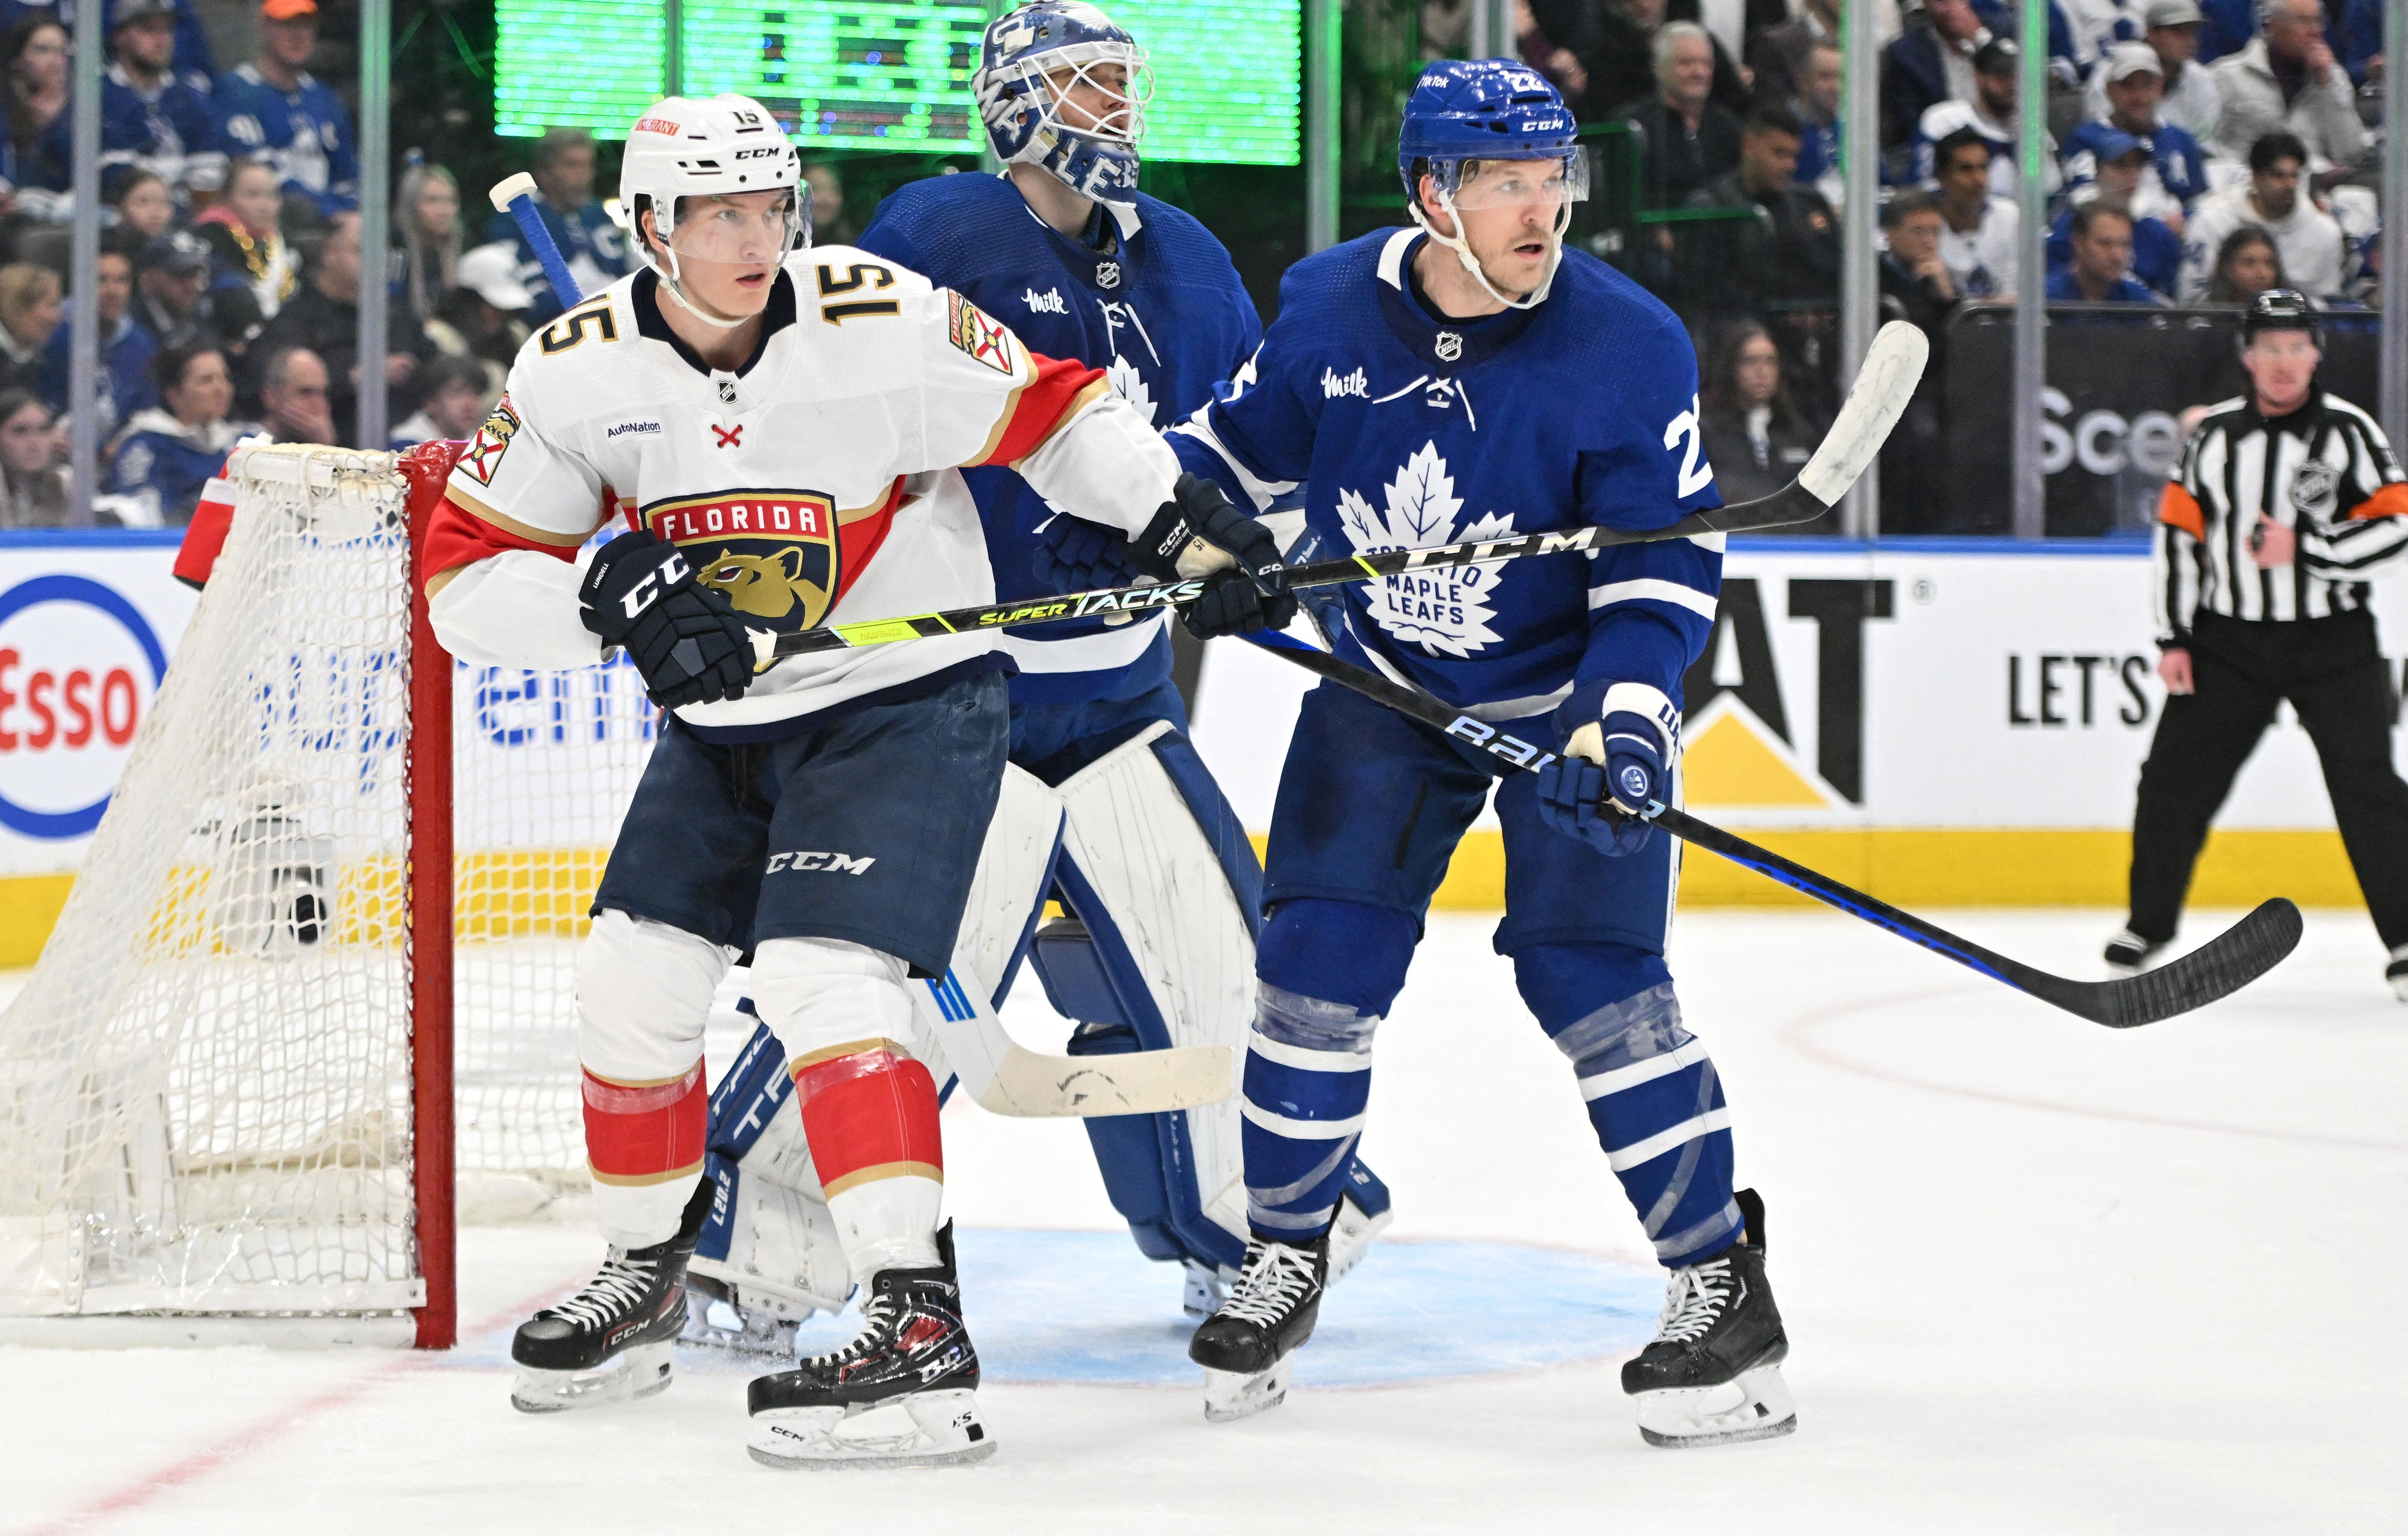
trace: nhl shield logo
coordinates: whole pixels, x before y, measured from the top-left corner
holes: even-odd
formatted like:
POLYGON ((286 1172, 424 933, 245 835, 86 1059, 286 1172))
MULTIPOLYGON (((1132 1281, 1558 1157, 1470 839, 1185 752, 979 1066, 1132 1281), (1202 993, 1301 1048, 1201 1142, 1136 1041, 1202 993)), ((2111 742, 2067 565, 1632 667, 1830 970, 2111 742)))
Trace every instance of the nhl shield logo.
POLYGON ((781 633, 806 630, 822 622, 840 585, 841 548, 837 533, 838 514, 830 498, 815 492, 733 490, 706 496, 671 499, 642 508, 642 526, 684 549, 705 584, 718 590, 738 612, 781 633))
POLYGON ((1097 263, 1096 270, 1096 281, 1098 287, 1108 290, 1118 288, 1122 280, 1121 267, 1117 262, 1104 261, 1097 263))
POLYGON ((2328 517, 2335 505, 2340 472, 2329 464, 2312 460, 2298 466, 2293 473, 2290 484, 2290 499, 2295 508, 2301 513, 2320 519, 2328 517))
POLYGON ((1442 330, 1437 333, 1434 343, 1434 352, 1437 359, 1441 362, 1451 363, 1460 359, 1463 349, 1463 337, 1457 333, 1442 330))

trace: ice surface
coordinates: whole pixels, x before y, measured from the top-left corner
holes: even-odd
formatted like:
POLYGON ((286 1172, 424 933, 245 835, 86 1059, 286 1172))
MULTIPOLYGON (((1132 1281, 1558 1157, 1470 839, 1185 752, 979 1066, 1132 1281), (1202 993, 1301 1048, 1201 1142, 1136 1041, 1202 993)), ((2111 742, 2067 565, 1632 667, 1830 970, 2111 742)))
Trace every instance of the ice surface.
MULTIPOLYGON (((1484 917, 1440 915, 1381 1042, 1366 1153, 1396 1191, 1399 1243, 1334 1290, 1288 1404, 1247 1422, 1209 1428, 1180 1360, 1177 1273, 1135 1264, 1125 1241, 1044 1234, 1116 1227, 1077 1125, 998 1119, 960 1102, 946 1114, 951 1208, 961 1223, 972 1330, 996 1341, 982 1410, 1001 1451, 978 1469, 822 1476, 768 1471, 743 1456, 742 1371, 689 1367, 664 1397, 593 1414, 530 1419, 508 1408, 507 1330, 592 1268, 595 1242, 576 1218, 463 1233, 465 1348, 449 1358, 361 1352, 0 1350, 0 1530, 335 1531, 375 1522, 444 1531, 798 1530, 849 1533, 1256 1529, 1726 1532, 2374 1531, 2406 1527, 2408 1395, 2394 1379, 2405 1355, 2407 1012, 2381 987, 2381 950, 2363 916, 2312 911, 2301 953, 2253 989, 2200 1014, 2122 1034, 2081 1023, 1842 917, 1787 913, 1683 915, 1673 954, 1689 1017, 1727 1077, 1742 1176, 1770 1201, 1770 1273, 1790 1328, 1800 1431, 1777 1442, 1681 1453, 1644 1447, 1594 1334, 1644 1286, 1645 1250, 1591 1137, 1568 1072, 1515 998, 1484 917), (1498 1332, 1495 1376, 1462 1379, 1462 1344, 1498 1332), (1504 1292, 1536 1285, 1545 1304, 1509 1303, 1504 1292)), ((2116 914, 1949 913, 1949 925, 2035 964, 2086 976, 2116 914)), ((1006 1015, 1025 1044, 1052 1045, 1059 1028, 1028 987, 1006 1015)), ((2202 914, 2189 931, 2202 938, 2232 915, 2202 914)))

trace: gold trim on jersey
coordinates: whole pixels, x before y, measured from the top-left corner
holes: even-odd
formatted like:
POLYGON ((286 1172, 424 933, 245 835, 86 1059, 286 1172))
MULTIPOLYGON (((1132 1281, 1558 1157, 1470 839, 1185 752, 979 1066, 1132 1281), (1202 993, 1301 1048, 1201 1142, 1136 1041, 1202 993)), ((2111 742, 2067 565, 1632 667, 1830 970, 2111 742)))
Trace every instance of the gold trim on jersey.
POLYGON ((446 495, 462 507, 495 528, 536 543, 573 549, 580 548, 605 519, 597 517, 595 525, 580 533, 570 533, 538 528, 509 517, 452 484, 446 487, 446 495))

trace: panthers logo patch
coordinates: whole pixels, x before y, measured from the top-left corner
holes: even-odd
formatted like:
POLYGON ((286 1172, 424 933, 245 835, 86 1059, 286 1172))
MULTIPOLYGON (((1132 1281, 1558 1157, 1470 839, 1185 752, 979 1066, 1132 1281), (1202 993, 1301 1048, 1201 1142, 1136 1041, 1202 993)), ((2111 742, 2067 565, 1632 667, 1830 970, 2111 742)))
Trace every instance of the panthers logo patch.
POLYGON ((522 424, 506 392, 461 456, 456 466, 480 485, 489 485, 502 457, 522 424))
POLYGON ((829 498, 815 492, 739 490, 661 502, 642 509, 644 527, 687 550, 703 583, 717 589, 738 613, 781 633, 810 629, 823 621, 840 585, 841 562, 837 510, 829 498))

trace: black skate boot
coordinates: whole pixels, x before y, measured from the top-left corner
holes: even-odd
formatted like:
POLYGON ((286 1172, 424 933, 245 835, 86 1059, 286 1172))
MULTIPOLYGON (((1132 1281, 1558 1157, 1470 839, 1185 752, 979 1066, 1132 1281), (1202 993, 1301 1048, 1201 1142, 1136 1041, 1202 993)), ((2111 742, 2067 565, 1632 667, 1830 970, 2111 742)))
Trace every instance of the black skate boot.
POLYGON ((1249 1241, 1242 1272, 1231 1297, 1195 1332, 1187 1352, 1207 1372, 1206 1418, 1211 1422, 1225 1422, 1272 1408, 1283 1401, 1290 1378, 1289 1356, 1312 1337, 1326 1280, 1330 1242, 1326 1234, 1308 1244, 1293 1244, 1255 1238, 1249 1241))
POLYGON ((938 1231, 939 1267, 882 1270, 872 1276, 864 1295, 862 1332, 836 1353, 803 1359, 797 1369, 755 1378, 748 1387, 748 1407, 753 1425, 747 1447, 754 1460, 780 1468, 825 1468, 866 1465, 932 1466, 976 1462, 996 1449, 976 1414, 975 1393, 981 1374, 976 1351, 962 1321, 951 1223, 938 1231), (850 1437, 838 1432, 849 1418, 897 1404, 906 1416, 897 1432, 850 1437))
POLYGON ((711 1202, 713 1185, 699 1179, 675 1235, 660 1244, 631 1250, 612 1246, 598 1273, 572 1298, 538 1315, 516 1330, 511 1358, 521 1368, 510 1401, 522 1412, 543 1413, 593 1406, 656 1394, 671 1384, 672 1346, 685 1323, 684 1277, 711 1202))
POLYGON ((2112 977, 2122 977, 2135 975, 2151 967, 2167 946, 2166 942, 2147 940, 2128 928, 2108 940, 2102 957, 2112 977))
POLYGON ((1797 1413, 1778 1367, 1787 1352, 1785 1334, 1765 1275, 1765 1222, 1763 1202, 1753 1189, 1735 1195, 1744 1222, 1743 1239, 1703 1261, 1673 1271, 1655 1341, 1621 1369, 1623 1389, 1636 1398, 1641 1434, 1650 1445, 1671 1447, 1736 1443, 1794 1432, 1797 1413))

